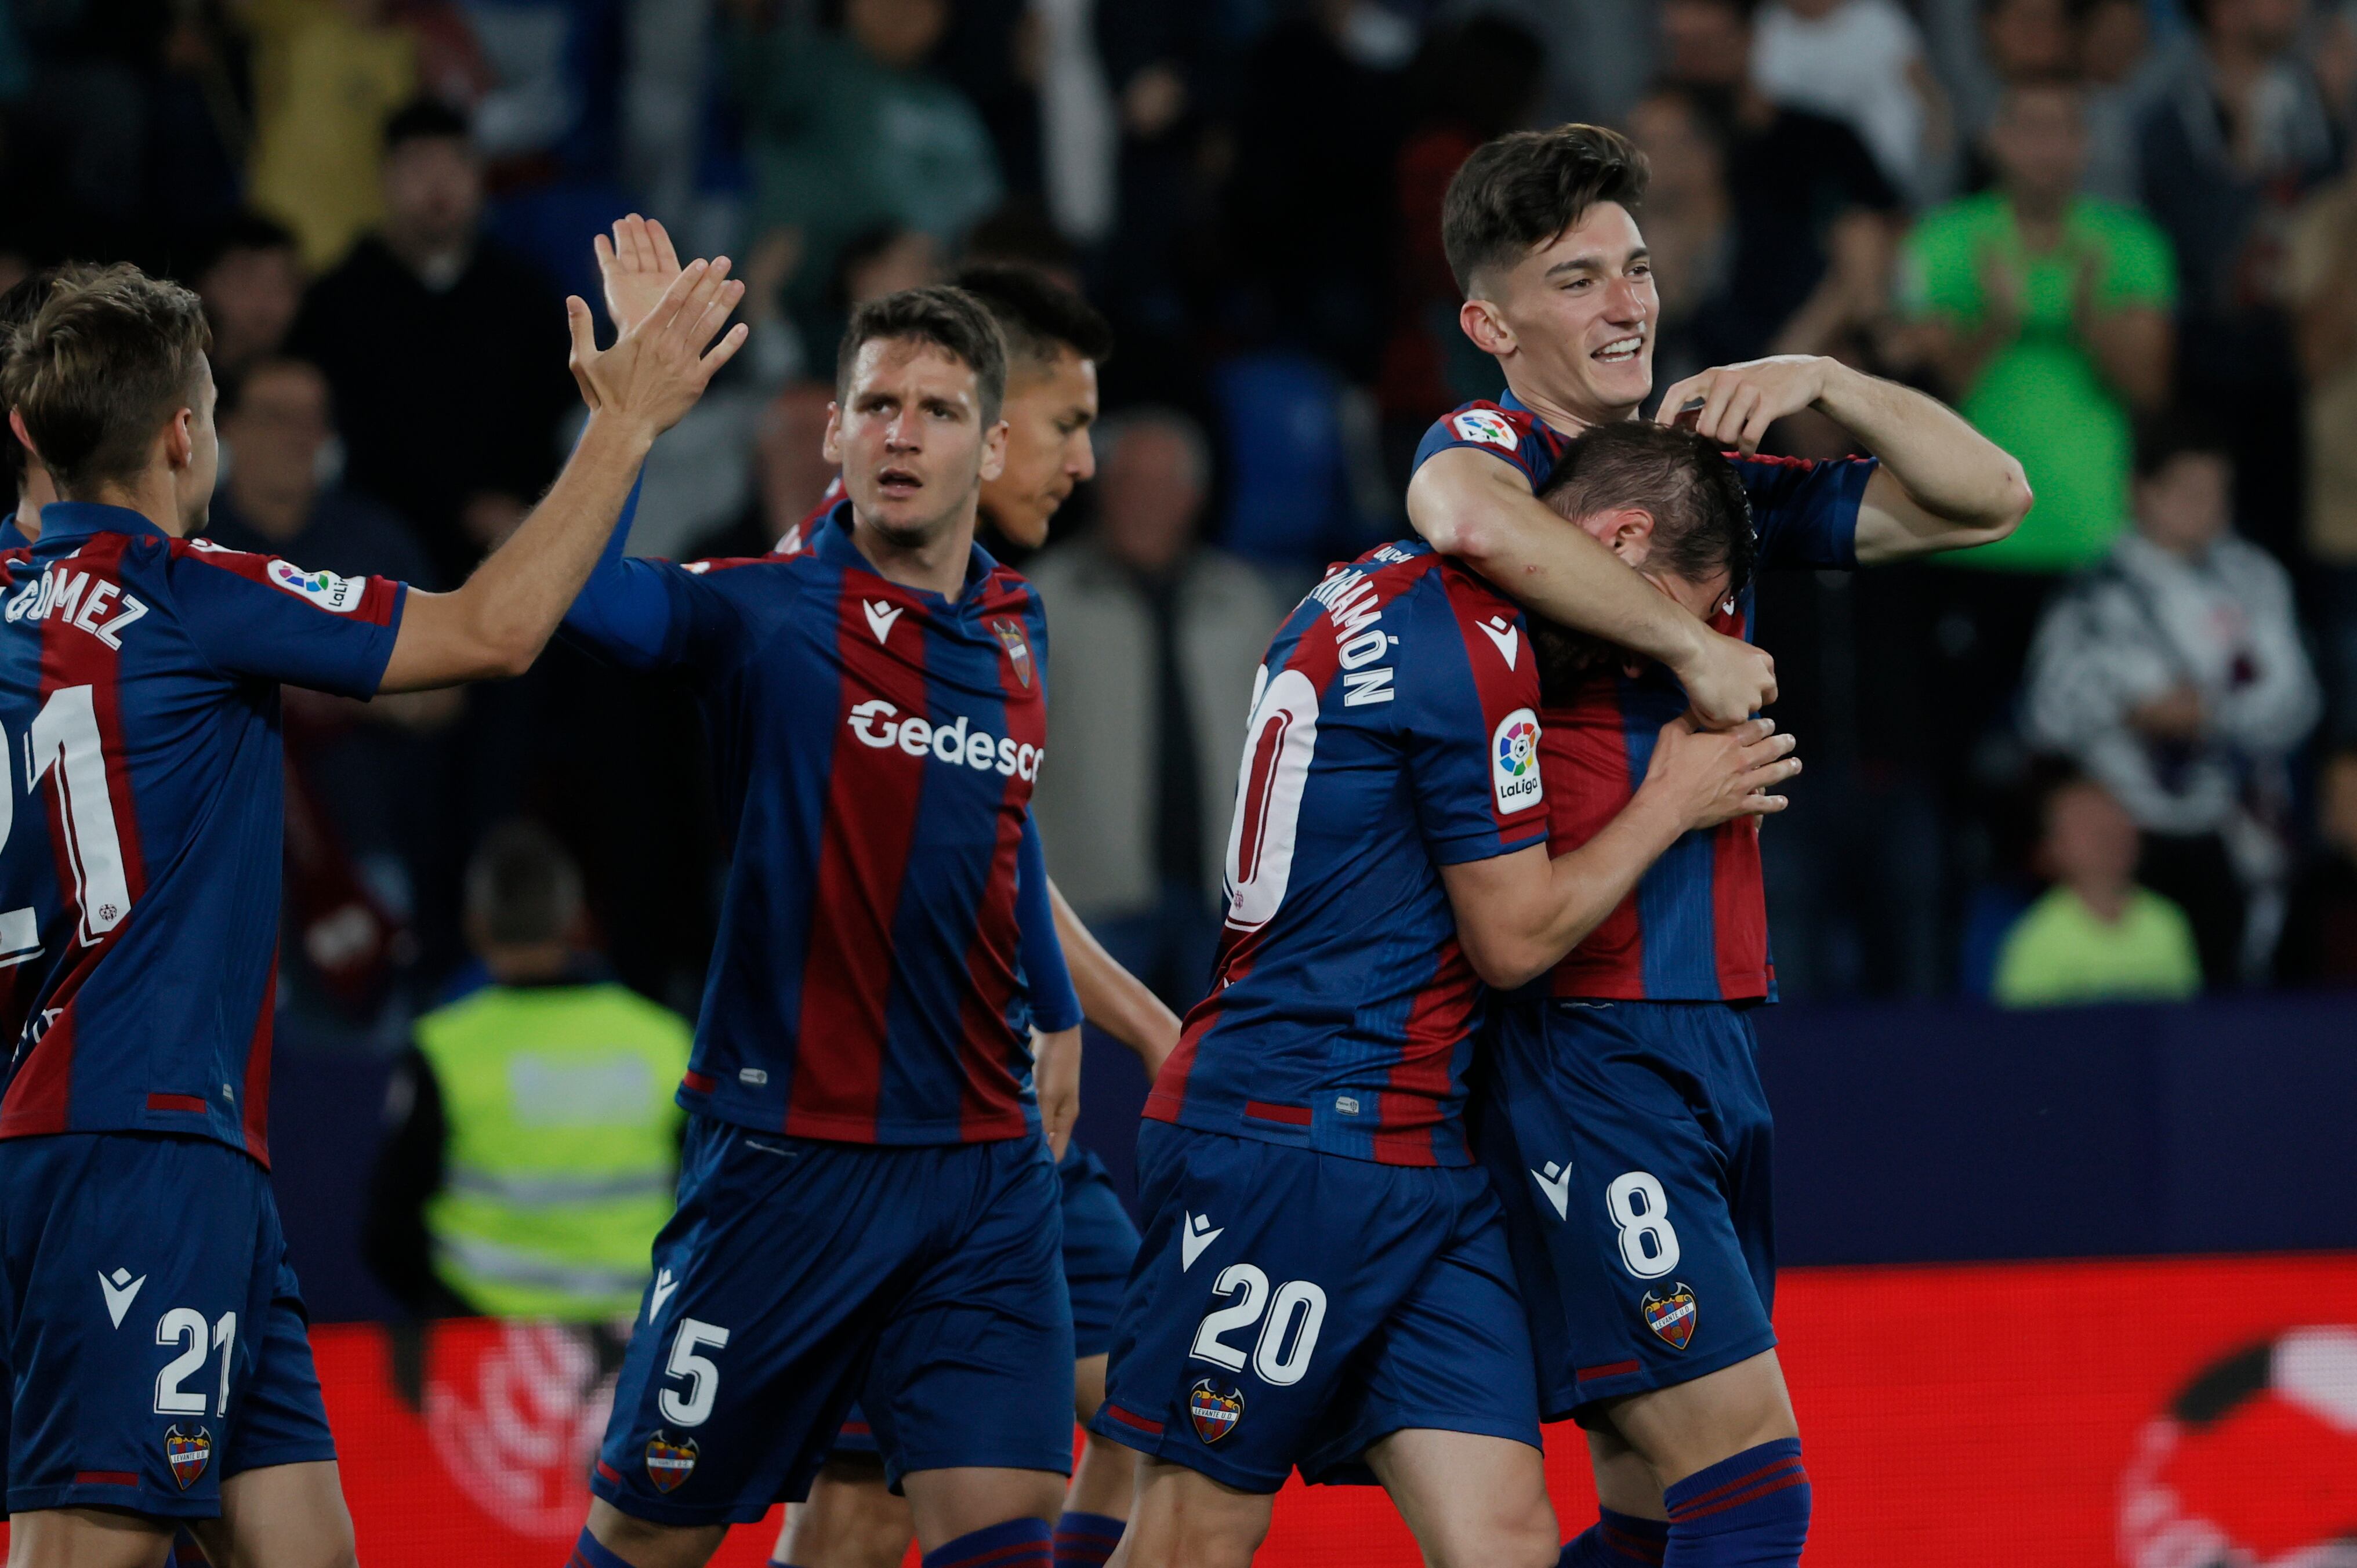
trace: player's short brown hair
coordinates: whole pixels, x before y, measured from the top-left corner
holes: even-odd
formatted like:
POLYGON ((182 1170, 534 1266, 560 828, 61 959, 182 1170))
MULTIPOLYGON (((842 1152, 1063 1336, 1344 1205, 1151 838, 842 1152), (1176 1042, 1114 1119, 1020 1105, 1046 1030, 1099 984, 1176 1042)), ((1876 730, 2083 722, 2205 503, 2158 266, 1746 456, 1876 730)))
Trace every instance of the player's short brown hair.
POLYGON ((1444 198, 1441 229, 1445 253, 1460 291, 1471 298, 1477 272, 1514 263, 1533 249, 1554 241, 1600 203, 1612 202, 1636 212, 1648 183, 1646 158, 1627 137, 1609 128, 1574 122, 1547 130, 1516 132, 1493 139, 1477 149, 1453 177, 1444 198))
POLYGON ((1541 499, 1573 521, 1614 508, 1641 508, 1654 519, 1648 563, 1690 581, 1700 582, 1722 568, 1728 573, 1730 595, 1749 585, 1757 551, 1749 503, 1739 478, 1718 447, 1687 431, 1637 419, 1593 426, 1570 444, 1541 492, 1541 499))
POLYGON ((1103 364, 1112 355, 1114 340, 1111 326, 1087 300, 1036 267, 1019 263, 988 261, 967 263, 952 275, 953 285, 979 300, 999 326, 1012 359, 1043 366, 1053 363, 1061 349, 1070 349, 1078 358, 1103 364))
POLYGON ((28 321, 9 332, 5 369, 0 371, 0 397, 21 415, 33 446, 63 496, 85 499, 104 482, 131 483, 144 470, 157 430, 181 409, 193 406, 204 372, 211 335, 200 301, 193 292, 125 263, 59 276, 28 321))
POLYGON ((898 339, 930 344, 966 364, 975 374, 982 424, 986 427, 999 419, 1008 371, 1006 338, 987 308, 972 295, 955 287, 935 285, 904 290, 866 302, 854 311, 839 343, 835 381, 838 402, 848 395, 852 368, 862 346, 874 339, 898 339))

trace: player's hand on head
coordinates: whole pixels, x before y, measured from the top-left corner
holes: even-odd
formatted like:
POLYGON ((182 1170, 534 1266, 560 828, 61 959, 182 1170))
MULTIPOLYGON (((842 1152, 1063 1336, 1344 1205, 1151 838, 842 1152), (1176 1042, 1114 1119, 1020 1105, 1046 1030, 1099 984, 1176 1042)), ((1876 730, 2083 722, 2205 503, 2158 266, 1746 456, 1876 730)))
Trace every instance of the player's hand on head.
POLYGON ((1684 688, 1695 714, 1705 727, 1724 729, 1739 724, 1775 701, 1778 692, 1773 658, 1763 650, 1742 639, 1703 628, 1695 652, 1673 671, 1684 688))
POLYGON ((632 213, 614 222, 611 239, 601 233, 593 240, 608 314, 619 335, 645 319, 683 270, 671 239, 661 221, 632 213))
POLYGON ((741 348, 749 330, 741 323, 721 333, 729 314, 743 295, 743 285, 728 276, 730 262, 725 256, 709 263, 698 260, 682 270, 650 312, 607 350, 597 349, 588 306, 576 295, 566 300, 573 341, 570 366, 589 406, 601 414, 642 423, 656 434, 674 424, 697 400, 715 373, 741 348))
POLYGON ((1723 732, 1703 729, 1687 714, 1666 724, 1658 736, 1644 788, 1664 793, 1686 831, 1707 829, 1738 816, 1768 814, 1784 810, 1789 800, 1772 790, 1801 771, 1794 736, 1776 734, 1773 720, 1757 717, 1723 732))
POLYGON ((1657 424, 1687 425, 1702 437, 1749 456, 1755 454, 1771 423, 1806 408, 1823 395, 1829 361, 1818 356, 1783 355, 1708 369, 1674 384, 1664 395, 1656 414, 1657 424))

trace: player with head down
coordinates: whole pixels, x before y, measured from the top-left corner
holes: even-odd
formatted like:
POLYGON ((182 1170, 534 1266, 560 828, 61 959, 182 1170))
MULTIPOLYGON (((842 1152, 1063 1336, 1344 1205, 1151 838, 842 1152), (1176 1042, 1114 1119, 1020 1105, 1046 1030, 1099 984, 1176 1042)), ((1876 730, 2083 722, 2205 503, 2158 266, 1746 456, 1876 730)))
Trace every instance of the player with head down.
MULTIPOLYGON (((1135 1567, 1247 1563, 1268 1530, 1272 1496, 1297 1467, 1308 1480, 1383 1484, 1435 1568, 1551 1563, 1559 1545, 1544 1483, 1534 1385, 1496 1196, 1472 1160, 1459 1120, 1486 983, 1512 987, 1543 972, 1620 900, 1663 848, 1686 832, 1782 806, 1764 790, 1798 769, 1765 720, 1714 735, 1678 717, 1663 728, 1642 785, 1608 829, 1574 852, 1549 859, 1539 755, 1540 668, 1527 623, 1509 600, 1469 569, 1415 542, 1384 546, 1330 574, 1279 628, 1257 679, 1226 856, 1228 900, 1215 980, 1148 1097, 1137 1158, 1146 1237, 1122 1309, 1106 1399, 1092 1429, 1146 1455, 1123 1559, 1135 1567)), ((1690 436, 1650 431, 1626 503, 1679 498, 1678 521, 1732 571, 1747 538, 1740 491, 1723 459, 1690 436)))
POLYGON ((34 545, 0 553, 0 961, 10 1054, 0 1100, 0 1359, 11 1397, 1 1450, 13 1563, 38 1568, 155 1568, 185 1526, 216 1563, 309 1568, 353 1562, 351 1527, 265 1165, 282 851, 280 686, 298 684, 359 697, 517 674, 532 663, 594 563, 655 435, 677 420, 745 337, 742 327, 705 353, 738 292, 723 263, 691 266, 637 329, 598 354, 583 302, 571 300, 574 369, 593 412, 564 473, 514 535, 457 591, 436 596, 378 578, 344 578, 201 541, 219 462, 205 317, 195 295, 124 265, 59 278, 12 336, 1 387, 14 429, 58 488, 34 545))
MULTIPOLYGON (((1530 1000, 1504 1010, 1479 1113, 1480 1151, 1505 1201, 1547 1420, 1577 1419, 1587 1432, 1604 1515, 1564 1552, 1566 1564, 1770 1564, 1797 1562, 1811 1507, 1796 1426, 1774 1351, 1767 1115, 1746 1008, 1773 993, 1755 823, 1734 821, 1675 844, 1530 1000)), ((1421 446, 1408 496, 1411 521, 1437 548, 1479 567, 1531 609, 1620 650, 1548 693, 1542 753, 1555 849, 1570 850, 1615 818, 1669 714, 1732 723, 1774 698, 1773 667, 1749 641, 1751 596, 1670 546, 1653 512, 1593 505, 1618 482, 1574 437, 1634 418, 1650 391, 1658 300, 1637 215, 1646 179, 1642 156, 1613 131, 1577 124, 1501 137, 1473 153, 1444 201, 1443 243, 1466 298, 1458 319, 1471 341, 1499 360, 1509 391, 1437 421, 1421 446), (1582 530, 1568 540, 1541 493, 1560 480, 1582 530)), ((1846 568, 1993 542, 2011 532, 2031 499, 2018 464, 1933 400, 1824 359, 1784 357, 1708 370, 1668 390, 1659 416, 1722 445, 1749 499, 1760 567, 1846 568), (1847 427, 1876 456, 1820 463, 1753 456, 1772 421, 1812 406, 1847 427)))
MULTIPOLYGON (((952 281, 988 312, 1007 342, 1004 461, 980 486, 978 518, 1017 546, 1034 550, 1046 542, 1052 516, 1094 469, 1090 435, 1098 409, 1097 368, 1111 353, 1111 329, 1083 299, 1031 268, 1004 263, 974 263, 960 269, 952 281)), ((913 1530, 907 1501, 888 1489, 872 1423, 855 1404, 804 1501, 791 1509, 777 1541, 775 1562, 804 1568, 891 1568, 902 1560, 913 1530)), ((1074 1141, 1057 1167, 1062 1193, 1062 1265, 1075 1329, 1075 1412, 1086 1423, 1102 1399, 1114 1322, 1138 1236, 1101 1161, 1074 1141)), ((1150 1078, 1178 1041, 1178 1018, 1096 942, 1049 882, 1045 890, 1082 1015, 1140 1056, 1150 1078)), ((1135 1455, 1120 1444, 1091 1443, 1075 1471, 1054 1536, 1057 1568, 1089 1568, 1112 1552, 1134 1492, 1135 1455)), ((647 307, 678 268, 670 241, 660 222, 632 217, 617 223, 611 242, 597 245, 609 307, 619 327, 647 307)), ((779 542, 778 554, 798 554, 845 496, 840 476, 811 513, 779 542)), ((1061 1027, 1071 1017, 1035 1003, 1035 1027, 1061 1027)))

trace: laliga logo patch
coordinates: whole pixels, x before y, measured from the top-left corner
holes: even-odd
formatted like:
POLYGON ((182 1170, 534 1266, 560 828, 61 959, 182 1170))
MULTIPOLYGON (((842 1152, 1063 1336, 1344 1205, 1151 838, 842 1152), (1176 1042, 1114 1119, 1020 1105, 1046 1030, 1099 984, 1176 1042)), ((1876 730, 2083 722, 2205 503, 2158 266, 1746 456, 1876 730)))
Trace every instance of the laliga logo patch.
POLYGON ((1457 435, 1462 440, 1494 446, 1511 453, 1518 447, 1518 437, 1511 423, 1501 413, 1489 410, 1469 410, 1454 416, 1450 424, 1457 435))
POLYGON ((167 1428, 164 1437, 164 1444, 168 1463, 178 1487, 184 1491, 199 1479, 208 1467, 213 1446, 213 1440, 208 1429, 199 1425, 191 1434, 176 1423, 167 1428))
POLYGON ((1665 1298, 1649 1291, 1642 1299, 1641 1306, 1648 1326, 1656 1336, 1674 1349, 1684 1350, 1690 1342, 1695 1327, 1697 1308, 1694 1293, 1682 1282, 1678 1282, 1665 1298))
POLYGON ((1015 672, 1026 690, 1031 685, 1030 652, 1020 623, 1014 618, 1002 617, 992 619, 988 624, 1006 650, 1015 672))
POLYGON ((699 1448, 692 1437, 673 1442, 659 1428, 650 1439, 646 1447, 645 1463, 650 1478, 660 1492, 667 1494, 674 1490, 690 1477, 698 1460, 699 1448))
POLYGON ((1207 1445, 1215 1444, 1230 1434, 1240 1421, 1244 1402, 1240 1390, 1232 1389, 1224 1392, 1216 1391, 1207 1377, 1197 1381, 1190 1391, 1189 1402, 1189 1414, 1198 1435, 1207 1445))
POLYGON ((364 590, 363 582, 324 572, 307 572, 284 560, 272 558, 267 566, 267 575, 274 584, 333 613, 348 613, 360 605, 364 590))
POLYGON ((1540 729, 1534 712, 1522 707, 1503 717, 1492 733, 1492 780, 1497 811, 1509 814, 1541 804, 1544 795, 1538 757, 1540 729))

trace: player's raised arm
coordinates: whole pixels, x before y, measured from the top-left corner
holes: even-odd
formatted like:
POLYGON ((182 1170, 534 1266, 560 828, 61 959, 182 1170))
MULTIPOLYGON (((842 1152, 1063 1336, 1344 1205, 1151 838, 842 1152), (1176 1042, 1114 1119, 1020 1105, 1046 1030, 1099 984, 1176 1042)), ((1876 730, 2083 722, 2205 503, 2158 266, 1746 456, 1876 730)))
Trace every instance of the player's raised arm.
POLYGON ((514 535, 455 593, 434 595, 411 590, 381 691, 406 691, 521 673, 535 660, 596 564, 655 437, 681 418, 746 338, 741 324, 714 341, 742 292, 725 259, 693 263, 674 278, 650 314, 603 352, 596 349, 587 305, 576 296, 566 301, 573 337, 571 365, 592 413, 580 442, 553 487, 514 535))
POLYGON ((1783 356, 1706 370, 1669 388, 1655 417, 1663 424, 1677 422, 1698 398, 1691 421, 1697 434, 1749 455, 1773 421, 1813 405, 1857 435, 1882 464, 1867 483, 1857 518, 1855 555, 1860 566, 1990 543, 2008 536, 2029 510, 2033 498, 2019 462, 1937 400, 1894 382, 1865 374, 1827 357, 1783 356))
POLYGON ((1437 451, 1418 467, 1406 493, 1411 524, 1435 549, 1466 562, 1509 596, 1542 617, 1657 660, 1679 678, 1699 715, 1713 724, 1733 725, 1774 701, 1777 692, 1772 659, 1764 650, 1714 631, 1684 608, 1657 592, 1604 546, 1572 529, 1534 495, 1522 469, 1470 446, 1437 451))
POLYGON ((1590 841, 1552 860, 1537 846, 1496 858, 1443 865, 1440 871, 1456 917, 1460 945, 1482 981, 1500 989, 1517 987, 1549 970, 1591 932, 1631 892, 1645 871, 1685 832, 1708 829, 1738 816, 1769 814, 1785 809, 1787 799, 1770 791, 1800 772, 1793 736, 1774 734, 1772 720, 1752 719, 1726 733, 1701 730, 1685 716, 1661 730, 1644 782, 1627 806, 1590 841))

